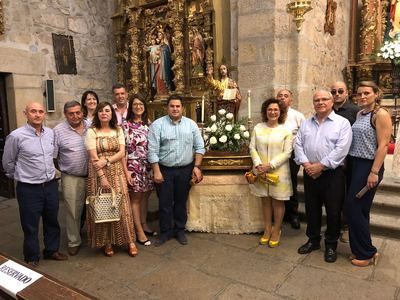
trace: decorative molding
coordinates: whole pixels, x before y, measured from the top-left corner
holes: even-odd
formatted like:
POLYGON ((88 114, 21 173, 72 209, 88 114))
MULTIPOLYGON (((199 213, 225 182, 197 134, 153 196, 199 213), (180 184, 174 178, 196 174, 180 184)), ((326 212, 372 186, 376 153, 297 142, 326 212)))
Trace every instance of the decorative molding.
POLYGON ((2 0, 0 0, 0 34, 4 34, 5 32, 4 17, 3 4, 2 0))
POLYGON ((327 33, 328 33, 333 36, 335 33, 336 14, 337 6, 337 2, 333 0, 327 0, 327 4, 325 18, 324 32, 327 33))

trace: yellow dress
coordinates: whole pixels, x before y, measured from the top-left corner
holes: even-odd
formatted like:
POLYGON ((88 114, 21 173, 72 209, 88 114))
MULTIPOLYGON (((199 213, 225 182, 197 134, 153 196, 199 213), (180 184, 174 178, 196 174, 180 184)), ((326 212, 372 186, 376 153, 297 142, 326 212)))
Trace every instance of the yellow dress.
POLYGON ((265 164, 270 163, 274 169, 271 173, 279 175, 279 183, 275 185, 268 184, 258 180, 253 184, 249 184, 251 193, 259 197, 271 197, 278 200, 288 200, 292 194, 292 187, 290 174, 289 161, 292 150, 292 142, 293 140, 292 133, 282 125, 272 128, 268 127, 266 123, 259 123, 254 128, 252 132, 251 141, 249 146, 254 168, 255 167, 260 164, 265 164))

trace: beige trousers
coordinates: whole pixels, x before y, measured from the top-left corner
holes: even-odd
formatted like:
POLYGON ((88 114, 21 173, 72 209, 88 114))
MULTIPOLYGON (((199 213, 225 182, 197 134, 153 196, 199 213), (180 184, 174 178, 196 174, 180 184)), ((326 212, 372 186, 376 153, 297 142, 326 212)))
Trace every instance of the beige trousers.
POLYGON ((63 197, 64 198, 67 210, 66 211, 66 230, 68 241, 68 247, 75 247, 81 244, 80 228, 81 224, 81 216, 85 201, 86 189, 86 178, 75 176, 68 175, 63 172, 61 177, 63 197))

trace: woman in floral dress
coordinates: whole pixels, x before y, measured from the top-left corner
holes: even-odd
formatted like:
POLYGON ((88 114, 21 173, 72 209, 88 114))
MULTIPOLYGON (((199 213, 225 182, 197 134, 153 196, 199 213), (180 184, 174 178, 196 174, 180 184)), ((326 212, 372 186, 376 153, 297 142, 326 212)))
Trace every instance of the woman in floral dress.
POLYGON ((127 153, 127 169, 131 203, 132 212, 138 237, 138 243, 147 246, 151 245, 144 231, 149 232, 147 228, 142 228, 146 225, 147 205, 147 201, 153 186, 151 166, 147 159, 147 154, 148 150, 147 145, 148 126, 147 109, 146 104, 141 96, 136 94, 129 100, 128 112, 126 120, 122 126, 125 134, 127 153))
POLYGON ((111 104, 107 102, 101 102, 97 107, 92 124, 87 133, 85 140, 85 144, 89 154, 89 161, 88 184, 87 196, 95 196, 100 186, 104 192, 112 188, 116 193, 122 194, 121 213, 121 217, 120 221, 101 223, 95 223, 93 214, 89 208, 87 218, 89 246, 97 248, 104 247, 104 254, 109 257, 114 255, 113 245, 122 246, 127 245, 129 256, 136 256, 138 252, 134 242, 135 240, 135 234, 132 215, 129 203, 129 197, 127 185, 127 174, 124 167, 125 145, 125 141, 123 131, 117 124, 117 118, 111 104))

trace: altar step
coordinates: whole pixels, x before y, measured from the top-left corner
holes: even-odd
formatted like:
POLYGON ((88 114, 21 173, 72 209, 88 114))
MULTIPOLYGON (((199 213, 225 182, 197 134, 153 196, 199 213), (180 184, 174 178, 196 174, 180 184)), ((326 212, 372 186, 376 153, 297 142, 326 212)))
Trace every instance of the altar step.
MULTIPOLYGON (((370 219, 371 231, 375 234, 386 236, 388 237, 400 239, 400 183, 396 183, 390 177, 382 181, 375 196, 371 210, 370 219)), ((306 221, 305 214, 304 193, 303 180, 302 176, 299 176, 298 192, 299 194, 299 210, 301 221, 306 221)), ((325 223, 326 214, 323 209, 323 218, 325 223)))

